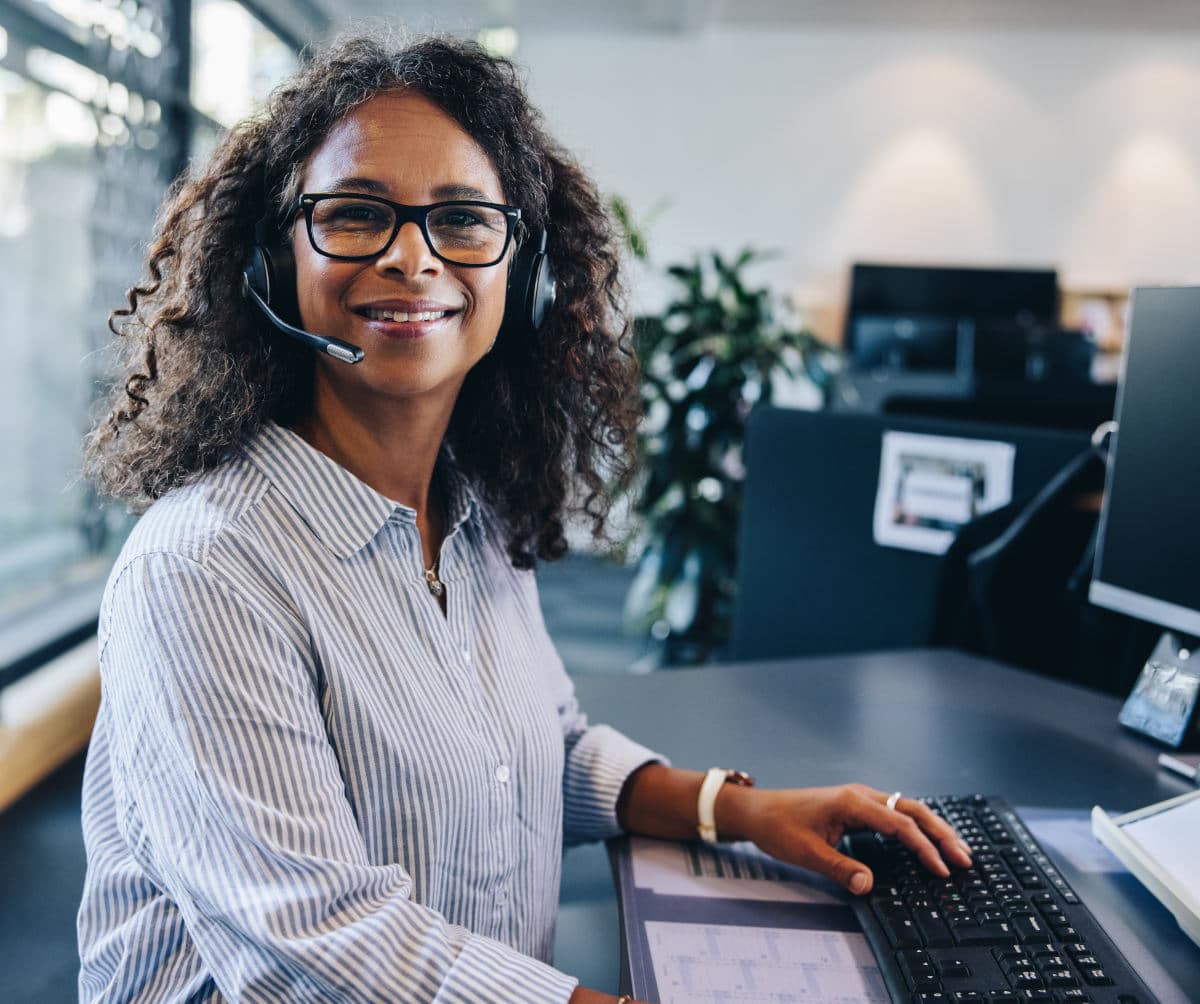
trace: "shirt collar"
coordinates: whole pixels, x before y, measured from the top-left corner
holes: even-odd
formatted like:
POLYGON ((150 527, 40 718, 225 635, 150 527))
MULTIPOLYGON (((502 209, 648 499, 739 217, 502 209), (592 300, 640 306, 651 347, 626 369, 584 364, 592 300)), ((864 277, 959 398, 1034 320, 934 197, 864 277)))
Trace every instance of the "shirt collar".
MULTIPOLYGON (((268 420, 243 448, 247 459, 268 478, 321 542, 339 558, 349 558, 369 543, 389 520, 416 525, 416 511, 381 494, 292 431, 268 420)), ((434 475, 440 478, 447 502, 447 535, 469 520, 482 530, 481 506, 469 482, 458 469, 448 448, 442 445, 434 475)))

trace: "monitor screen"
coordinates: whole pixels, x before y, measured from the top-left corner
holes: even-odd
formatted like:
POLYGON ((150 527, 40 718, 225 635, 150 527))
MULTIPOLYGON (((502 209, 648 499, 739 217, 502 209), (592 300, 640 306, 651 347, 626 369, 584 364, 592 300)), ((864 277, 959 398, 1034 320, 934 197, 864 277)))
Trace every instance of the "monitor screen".
POLYGON ((852 269, 847 323, 849 328, 862 315, 961 318, 1032 325, 1056 325, 1058 320, 1059 300, 1056 270, 1050 269, 1009 269, 891 265, 856 263, 852 269))
POLYGON ((1118 426, 1111 448, 1090 601, 1196 638, 1200 630, 1200 287, 1137 289, 1134 294, 1116 415, 1118 426))

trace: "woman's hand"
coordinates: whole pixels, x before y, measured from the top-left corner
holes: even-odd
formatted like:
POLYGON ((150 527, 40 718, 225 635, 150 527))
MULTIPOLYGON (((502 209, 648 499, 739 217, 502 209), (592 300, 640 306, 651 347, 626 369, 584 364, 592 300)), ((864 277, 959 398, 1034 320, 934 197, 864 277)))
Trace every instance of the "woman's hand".
POLYGON ((835 850, 835 846, 847 831, 872 830, 901 840, 932 873, 944 877, 949 874, 947 862, 963 868, 971 865, 970 851, 954 829, 920 801, 901 797, 893 810, 887 807, 888 795, 859 783, 833 787, 778 790, 759 789, 725 785, 717 797, 715 812, 718 832, 725 840, 733 836, 753 841, 760 849, 781 860, 825 874, 855 894, 866 894, 873 886, 874 878, 868 866, 835 850))

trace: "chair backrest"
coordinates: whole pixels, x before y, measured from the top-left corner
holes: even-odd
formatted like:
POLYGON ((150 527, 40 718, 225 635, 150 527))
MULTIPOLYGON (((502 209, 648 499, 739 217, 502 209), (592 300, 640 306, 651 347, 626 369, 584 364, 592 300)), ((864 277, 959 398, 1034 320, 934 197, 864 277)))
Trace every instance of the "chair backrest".
POLYGON ((978 423, 761 407, 749 419, 731 657, 753 659, 927 645, 936 598, 940 556, 877 544, 874 535, 874 516, 884 433, 892 431, 1006 442, 1015 447, 1012 499, 1031 496, 1088 443, 1085 432, 985 425, 978 423))

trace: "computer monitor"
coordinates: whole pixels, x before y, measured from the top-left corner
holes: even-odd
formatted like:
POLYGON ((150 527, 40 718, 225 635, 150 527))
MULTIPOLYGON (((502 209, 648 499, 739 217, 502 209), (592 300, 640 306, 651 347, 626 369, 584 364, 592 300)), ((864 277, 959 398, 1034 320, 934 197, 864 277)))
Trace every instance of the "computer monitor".
POLYGON ((1054 269, 1014 269, 896 265, 857 263, 852 268, 846 323, 846 346, 853 355, 857 353, 860 321, 866 318, 922 319, 927 322, 937 318, 954 322, 969 321, 977 327, 991 325, 1028 327, 1057 325, 1059 309, 1057 274, 1054 269))
POLYGON ((1100 519, 1094 572, 1090 590, 1090 602, 1169 629, 1152 655, 1122 715, 1123 722, 1177 745, 1195 708, 1200 681, 1200 655, 1193 655, 1200 632, 1200 425, 1200 287, 1138 289, 1134 292, 1116 411, 1117 426, 1110 448, 1105 496, 1100 519), (1140 715, 1146 719, 1142 724, 1125 720, 1140 715), (1140 707, 1130 709, 1142 688, 1140 707))

